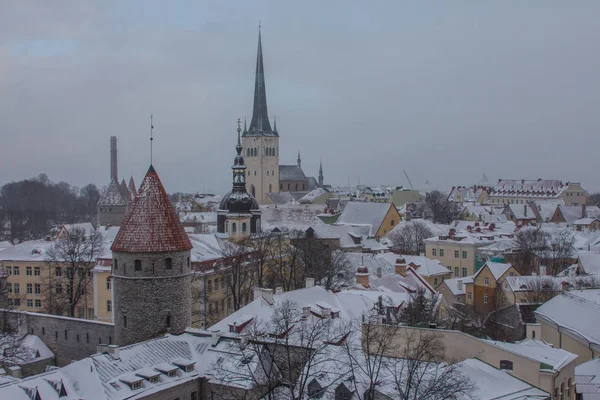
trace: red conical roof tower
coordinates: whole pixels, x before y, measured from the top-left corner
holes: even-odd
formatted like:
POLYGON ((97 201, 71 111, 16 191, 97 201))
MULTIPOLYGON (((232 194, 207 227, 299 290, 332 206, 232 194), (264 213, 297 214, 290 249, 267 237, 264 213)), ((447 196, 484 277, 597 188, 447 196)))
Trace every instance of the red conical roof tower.
POLYGON ((151 252, 169 252, 190 250, 192 245, 153 166, 151 165, 139 189, 138 193, 128 211, 111 248, 112 252, 142 253, 151 252))

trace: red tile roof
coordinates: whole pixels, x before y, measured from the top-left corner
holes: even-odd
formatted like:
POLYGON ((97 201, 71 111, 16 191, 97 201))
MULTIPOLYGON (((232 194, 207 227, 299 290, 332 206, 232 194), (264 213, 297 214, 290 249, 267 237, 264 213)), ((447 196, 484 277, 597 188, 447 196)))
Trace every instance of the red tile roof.
POLYGON ((153 166, 150 167, 148 171, 114 241, 111 250, 115 252, 165 252, 190 250, 192 245, 153 166))

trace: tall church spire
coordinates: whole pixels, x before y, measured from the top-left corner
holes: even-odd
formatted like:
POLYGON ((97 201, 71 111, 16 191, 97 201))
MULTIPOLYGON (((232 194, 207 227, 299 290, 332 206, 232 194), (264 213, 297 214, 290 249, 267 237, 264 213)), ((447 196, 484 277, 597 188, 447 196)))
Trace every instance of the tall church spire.
POLYGON ((323 172, 322 161, 321 159, 320 164, 318 176, 318 183, 319 187, 323 188, 323 183, 324 179, 323 172))
POLYGON ((257 57, 256 68, 254 98, 253 113, 248 133, 251 135, 270 135, 277 136, 277 133, 271 129, 271 127, 268 116, 267 105, 264 71, 262 50, 260 26, 259 27, 259 31, 257 57))

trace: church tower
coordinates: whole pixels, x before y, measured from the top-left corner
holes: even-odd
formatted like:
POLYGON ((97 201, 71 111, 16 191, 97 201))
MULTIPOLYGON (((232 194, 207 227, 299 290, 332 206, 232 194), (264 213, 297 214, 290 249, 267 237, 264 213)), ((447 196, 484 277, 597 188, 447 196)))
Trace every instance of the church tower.
POLYGON ((318 186, 319 188, 323 188, 324 180, 322 163, 322 159, 320 162, 320 164, 318 176, 318 186))
POLYGON ((151 339, 166 332, 181 333, 191 325, 191 275, 190 252, 192 245, 153 166, 150 167, 126 215, 122 225, 112 245, 113 265, 112 274, 113 284, 114 318, 116 344, 123 346, 151 339))
POLYGON ((246 159, 247 170, 246 189, 260 204, 269 204, 270 200, 267 194, 270 192, 279 193, 279 136, 275 124, 272 130, 268 115, 261 38, 260 27, 259 29, 258 46, 255 79, 253 113, 249 129, 244 127, 242 138, 242 153, 246 159))
POLYGON ((232 168, 233 182, 232 191, 226 194, 223 198, 219 206, 217 213, 217 231, 221 236, 236 240, 244 239, 250 235, 261 231, 260 221, 261 211, 258 204, 252 195, 247 192, 246 187, 246 168, 242 154, 242 147, 240 137, 241 130, 240 125, 240 120, 238 119, 236 154, 232 168))

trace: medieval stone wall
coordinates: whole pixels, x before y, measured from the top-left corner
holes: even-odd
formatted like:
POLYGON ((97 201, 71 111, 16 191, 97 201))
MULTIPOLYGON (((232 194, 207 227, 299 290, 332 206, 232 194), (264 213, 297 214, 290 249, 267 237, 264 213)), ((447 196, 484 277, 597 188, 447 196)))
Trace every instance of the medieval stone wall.
POLYGON ((127 206, 98 206, 98 222, 99 226, 107 226, 105 225, 119 226, 121 225, 125 216, 127 210, 127 206))
POLYGON ((121 345, 126 345, 147 340, 168 332, 179 333, 191 325, 191 290, 190 251, 166 253, 114 253, 113 270, 113 289, 115 312, 114 316, 116 344, 121 345), (171 259, 169 268, 166 259, 171 259))

